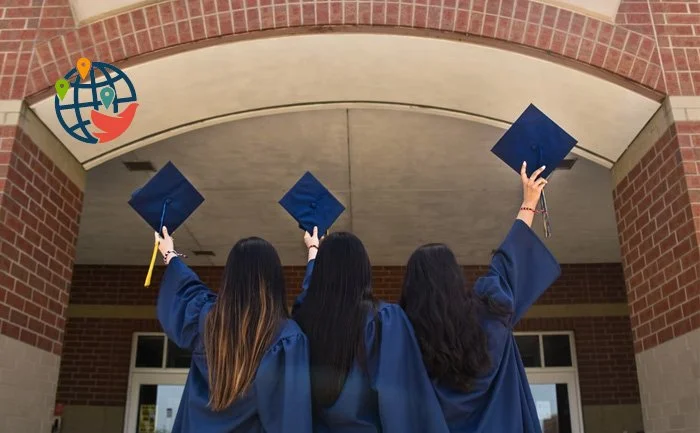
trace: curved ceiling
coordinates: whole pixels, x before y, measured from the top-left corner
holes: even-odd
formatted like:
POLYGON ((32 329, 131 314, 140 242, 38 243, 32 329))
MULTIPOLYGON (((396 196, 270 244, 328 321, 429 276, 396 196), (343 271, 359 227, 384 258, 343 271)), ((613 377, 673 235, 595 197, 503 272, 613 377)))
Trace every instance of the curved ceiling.
MULTIPOLYGON (((89 171, 78 244, 77 264, 146 264, 152 250, 152 231, 126 203, 131 193, 153 174, 128 171, 122 161, 150 161, 158 169, 170 159, 204 195, 206 201, 175 234, 178 249, 189 254, 188 263, 224 265, 230 247, 241 237, 257 235, 275 244, 285 265, 302 265, 305 259, 301 233, 294 221, 277 203, 289 187, 307 170, 313 172, 347 208, 332 230, 351 230, 362 239, 376 265, 403 265, 415 247, 426 242, 448 242, 462 264, 486 264, 512 223, 522 197, 520 177, 489 151, 502 132, 499 128, 476 122, 420 113, 370 109, 331 109, 282 114, 225 123, 180 135, 116 158, 89 171), (215 257, 194 257, 191 250, 212 250, 215 257)), ((554 235, 545 241, 562 263, 619 262, 619 248, 613 211, 610 170, 580 157, 571 170, 555 172, 546 190, 554 235)), ((534 229, 541 233, 542 224, 538 217, 534 229)))
POLYGON ((660 103, 604 79, 545 60, 496 48, 464 42, 405 36, 369 34, 320 34, 271 38, 227 43, 174 54, 125 68, 136 89, 140 105, 132 126, 118 139, 105 144, 90 145, 79 142, 65 133, 57 121, 53 96, 33 104, 32 109, 87 169, 92 168, 121 154, 184 132, 218 123, 267 113, 268 109, 295 111, 300 107, 322 103, 351 103, 356 101, 447 110, 451 115, 485 119, 487 123, 513 122, 529 103, 534 103, 580 141, 579 153, 609 167, 621 154, 658 107, 660 103))

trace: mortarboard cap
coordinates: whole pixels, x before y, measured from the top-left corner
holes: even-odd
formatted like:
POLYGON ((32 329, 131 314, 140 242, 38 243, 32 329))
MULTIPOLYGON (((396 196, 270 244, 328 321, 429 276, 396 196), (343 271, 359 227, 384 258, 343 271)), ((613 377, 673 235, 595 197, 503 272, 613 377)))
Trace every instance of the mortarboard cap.
MULTIPOLYGON (((561 162, 575 146, 577 141, 531 103, 527 108, 505 133, 492 149, 491 151, 519 174, 523 161, 527 162, 526 172, 528 176, 541 167, 546 166, 540 177, 547 179, 561 162)), ((544 233, 546 238, 551 236, 551 229, 544 190, 540 199, 540 206, 543 212, 544 233)))
MULTIPOLYGON (((172 163, 169 162, 160 170, 141 188, 134 191, 128 203, 160 236, 163 226, 168 228, 169 233, 173 233, 201 204, 205 199, 172 163)), ((146 278, 145 287, 149 286, 158 249, 158 240, 154 246, 148 273, 146 278)))
POLYGON ((128 203, 154 230, 160 234, 163 226, 168 228, 169 233, 173 233, 197 208, 205 199, 172 163, 168 162, 165 166, 154 175, 144 186, 133 193, 128 203))
POLYGON ((566 157, 578 141, 572 137, 531 103, 527 108, 505 133, 492 149, 491 151, 519 174, 523 161, 527 162, 527 176, 545 164, 546 168, 540 176, 546 178, 554 171, 562 160, 566 157))
POLYGON ((323 235, 343 212, 345 208, 310 172, 306 172, 299 180, 282 198, 279 202, 282 207, 298 222, 300 228, 312 234, 314 226, 318 227, 319 236, 323 235))

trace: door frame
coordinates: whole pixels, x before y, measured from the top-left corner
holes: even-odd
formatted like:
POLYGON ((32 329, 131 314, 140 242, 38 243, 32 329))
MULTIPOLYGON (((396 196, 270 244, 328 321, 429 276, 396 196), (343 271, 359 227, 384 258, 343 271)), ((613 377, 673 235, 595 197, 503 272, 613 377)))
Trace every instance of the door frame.
POLYGON ((545 359, 543 340, 543 336, 550 335, 568 335, 571 354, 572 365, 569 367, 555 367, 525 368, 527 379, 530 384, 551 384, 562 383, 567 384, 571 421, 572 433, 585 433, 583 421, 582 401, 581 397, 575 333, 571 331, 560 330, 562 331, 546 331, 514 332, 514 335, 535 335, 539 336, 540 359, 543 363, 545 359))
POLYGON ((136 433, 136 425, 135 423, 138 418, 138 411, 139 391, 141 385, 184 385, 190 369, 170 368, 166 368, 167 352, 168 346, 167 341, 167 336, 162 332, 136 332, 132 336, 131 352, 129 374, 124 419, 123 433, 136 433), (139 336, 156 336, 163 337, 163 345, 164 343, 162 363, 160 368, 135 368, 138 343, 139 336))

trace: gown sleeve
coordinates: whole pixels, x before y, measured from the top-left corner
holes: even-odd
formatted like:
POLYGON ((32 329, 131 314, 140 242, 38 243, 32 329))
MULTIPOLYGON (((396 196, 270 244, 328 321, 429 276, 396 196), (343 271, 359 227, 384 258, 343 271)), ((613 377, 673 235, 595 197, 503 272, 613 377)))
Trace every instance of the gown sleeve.
POLYGON ((303 333, 288 337, 282 338, 265 357, 258 370, 255 383, 259 414, 264 431, 269 432, 309 433, 313 431, 311 395, 308 350, 308 343, 303 333))
POLYGON ((292 314, 295 314, 298 309, 301 305, 306 295, 306 290, 308 289, 313 271, 315 262, 315 259, 313 259, 308 261, 306 269, 304 278, 302 284, 302 292, 298 296, 295 301, 292 307, 292 314))
POLYGON ((559 276, 561 272, 559 264, 544 244, 532 230, 522 220, 516 220, 510 231, 492 259, 488 273, 476 281, 475 289, 480 295, 485 296, 511 310, 510 325, 514 326, 542 294, 559 276))
POLYGON ((388 304, 380 309, 379 355, 373 384, 378 398, 379 414, 383 433, 421 433, 426 432, 441 433, 449 431, 432 384, 425 369, 419 347, 409 320, 401 308, 397 305, 388 304))
POLYGON ((200 339, 200 335, 206 315, 216 300, 216 295, 201 282, 196 274, 179 258, 175 257, 170 262, 166 269, 161 284, 157 302, 157 313, 159 321, 167 336, 179 347, 193 352, 200 339))

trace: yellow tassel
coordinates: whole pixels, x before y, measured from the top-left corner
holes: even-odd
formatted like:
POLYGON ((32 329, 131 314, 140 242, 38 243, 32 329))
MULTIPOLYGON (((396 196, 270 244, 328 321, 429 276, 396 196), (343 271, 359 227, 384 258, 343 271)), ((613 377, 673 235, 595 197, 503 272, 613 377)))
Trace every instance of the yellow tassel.
POLYGON ((154 247, 148 271, 145 282, 144 287, 149 287, 151 282, 152 275, 158 251, 159 242, 157 239, 154 244, 154 247))

